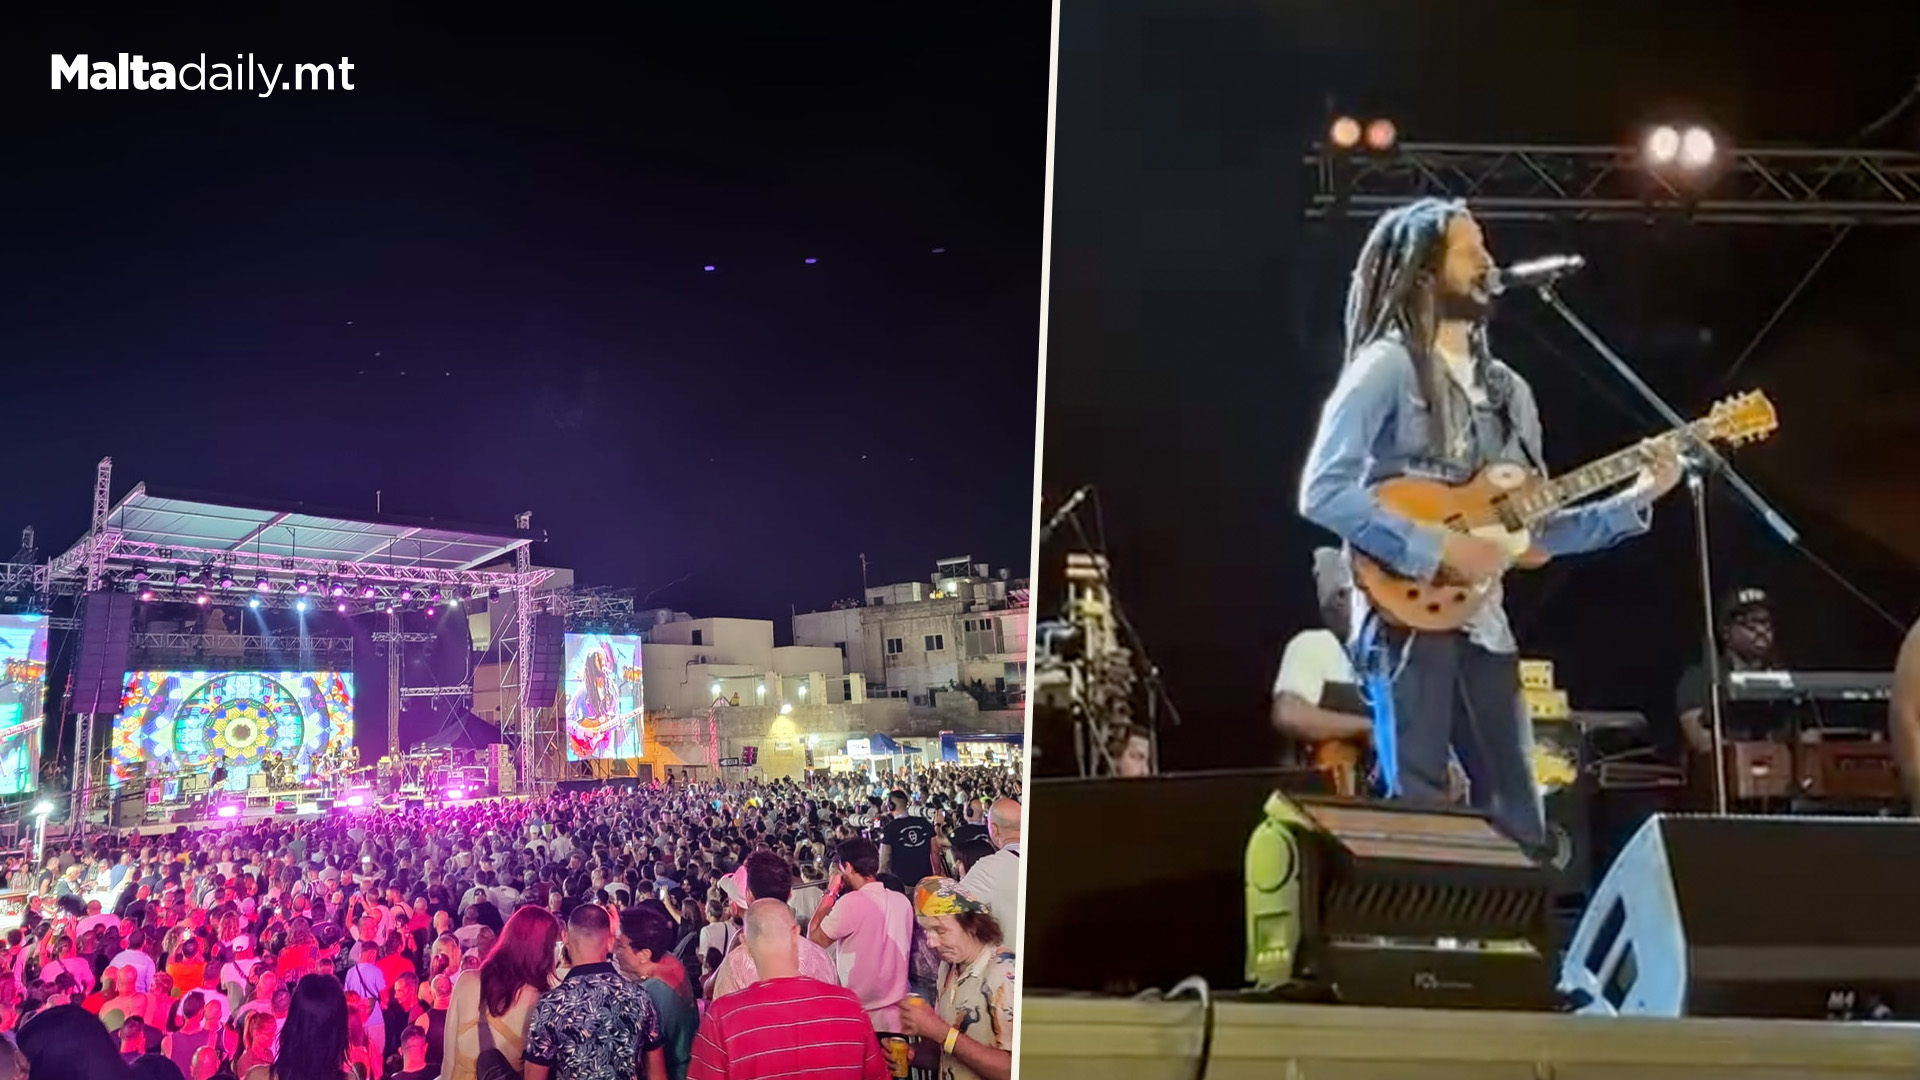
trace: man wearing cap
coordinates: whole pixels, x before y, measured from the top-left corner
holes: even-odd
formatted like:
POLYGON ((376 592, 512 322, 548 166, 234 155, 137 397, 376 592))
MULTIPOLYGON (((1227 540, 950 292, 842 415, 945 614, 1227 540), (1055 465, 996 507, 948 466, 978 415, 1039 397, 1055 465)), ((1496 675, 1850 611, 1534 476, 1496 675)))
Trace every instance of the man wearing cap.
MULTIPOLYGON (((769 852, 754 852, 737 871, 721 879, 720 885, 737 913, 743 917, 753 901, 768 899, 789 903, 791 898, 792 874, 784 860, 769 852)), ((760 979, 750 951, 737 938, 713 979, 712 999, 717 1000, 732 992, 747 988, 760 979)), ((831 985, 839 985, 839 974, 833 961, 823 947, 804 937, 800 943, 800 974, 831 985)))
POLYGON ((1347 561, 1339 549, 1324 546, 1313 553, 1313 573, 1323 626, 1300 632, 1287 643, 1272 690, 1272 724, 1300 751, 1302 764, 1311 747, 1329 743, 1347 743, 1359 748, 1371 743, 1372 722, 1359 693, 1358 680, 1346 643, 1351 619, 1352 586, 1347 561))
MULTIPOLYGON (((1769 596, 1759 588, 1742 588, 1724 597, 1717 611, 1719 623, 1716 636, 1720 644, 1719 669, 1723 681, 1729 672, 1771 669, 1777 666, 1774 651, 1774 625, 1769 596)), ((1698 661, 1684 670, 1676 690, 1676 713, 1686 746, 1693 754, 1710 755, 1713 751, 1708 678, 1704 661, 1698 661)), ((1778 733, 1778 718, 1770 708, 1725 709, 1723 704, 1724 739, 1764 739, 1778 733)))

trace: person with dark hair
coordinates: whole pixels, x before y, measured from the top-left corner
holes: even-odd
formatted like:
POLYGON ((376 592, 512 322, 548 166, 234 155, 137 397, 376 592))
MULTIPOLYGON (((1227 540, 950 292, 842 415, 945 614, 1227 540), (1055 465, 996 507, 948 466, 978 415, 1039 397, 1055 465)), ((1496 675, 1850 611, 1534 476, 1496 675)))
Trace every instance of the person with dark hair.
POLYGON ((349 1064, 350 1015, 345 991, 337 978, 327 974, 310 974, 300 978, 294 988, 273 1063, 266 1067, 256 1066, 244 1080, 257 1080, 263 1073, 266 1080, 352 1080, 349 1064))
POLYGON ((616 965, 625 976, 639 982, 654 1004, 660 1019, 667 1080, 684 1080, 700 1022, 698 1003, 683 966, 671 954, 676 929, 671 918, 657 902, 622 909, 613 952, 616 965))
POLYGON ((813 918, 807 935, 816 945, 833 948, 839 984, 856 993, 878 1032, 899 1032, 899 1004, 908 993, 909 963, 914 918, 911 901, 879 881, 878 854, 870 840, 855 838, 840 843, 826 895, 813 918))
MULTIPOLYGON (((792 873, 785 860, 770 852, 756 851, 734 874, 723 880, 723 887, 743 915, 748 905, 757 900, 772 899, 789 904, 792 890, 792 873)), ((743 935, 723 957, 713 983, 711 996, 714 1001, 729 993, 752 985, 758 978, 750 950, 745 949, 743 935)), ((839 975, 832 959, 821 946, 810 940, 801 942, 801 974, 831 985, 839 985, 839 975)))
MULTIPOLYGON (((1469 780, 1472 803, 1536 853, 1547 846, 1542 804, 1531 766, 1531 729, 1522 712, 1516 648, 1498 583, 1510 563, 1505 546, 1465 531, 1423 524, 1384 508, 1374 485, 1408 474, 1464 483, 1486 466, 1512 462, 1544 474, 1540 419, 1527 381, 1491 355, 1486 330, 1494 265, 1479 224, 1461 202, 1426 198, 1385 212, 1375 224, 1357 258, 1347 299, 1345 369, 1325 402, 1300 483, 1298 508, 1302 516, 1401 577, 1421 581, 1447 580, 1485 588, 1487 600, 1465 627, 1454 632, 1414 633, 1387 623, 1356 594, 1358 664, 1375 693, 1376 744, 1387 794, 1438 806, 1449 801, 1449 757, 1456 752, 1469 780)), ((1646 444, 1644 470, 1629 488, 1605 499, 1554 513, 1533 526, 1532 546, 1549 557, 1597 551, 1648 529, 1652 503, 1673 488, 1682 474, 1676 455, 1666 442, 1646 444)))
POLYGON ((658 1013, 645 989, 618 973, 608 959, 613 942, 612 924, 604 907, 581 905, 572 912, 565 933, 566 951, 573 965, 559 985, 539 999, 529 1023, 524 1056, 524 1080, 630 1080, 642 1076, 665 1076, 663 1037, 658 1013))
POLYGON ((927 819, 909 814, 911 803, 905 792, 895 789, 889 796, 891 815, 880 835, 879 842, 880 867, 907 881, 917 881, 932 874, 933 829, 927 819))
POLYGON ((417 1027, 408 1027, 401 1037, 399 1051, 400 1067, 391 1080, 428 1080, 439 1075, 437 1071, 427 1065, 427 1037, 425 1031, 417 1027))
POLYGON ((485 1045, 478 1025, 487 1023, 492 1045, 500 1051, 515 1070, 519 1072, 529 1018, 540 995, 552 986, 557 962, 556 952, 561 936, 559 920, 543 909, 528 907, 515 911, 477 971, 464 973, 455 982, 448 1014, 441 1075, 449 1080, 474 1080, 476 1063, 485 1045))

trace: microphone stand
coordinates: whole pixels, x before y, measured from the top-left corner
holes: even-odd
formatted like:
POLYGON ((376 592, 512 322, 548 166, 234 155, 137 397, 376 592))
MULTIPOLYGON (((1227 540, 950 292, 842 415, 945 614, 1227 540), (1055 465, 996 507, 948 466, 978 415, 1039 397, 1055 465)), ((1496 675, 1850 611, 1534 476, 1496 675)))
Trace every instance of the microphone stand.
MULTIPOLYGON (((1174 726, 1183 726, 1183 720, 1167 692, 1158 667, 1147 652, 1142 639, 1126 614, 1124 607, 1114 591, 1103 564, 1100 571, 1107 588, 1108 605, 1144 675, 1147 711, 1146 722, 1150 745, 1150 771, 1157 776, 1160 771, 1159 728, 1158 723, 1159 708, 1163 703, 1174 726)), ((1080 521, 1077 506, 1064 507, 1067 522, 1087 551, 1105 555, 1092 542, 1080 521)))
MULTIPOLYGON (((1708 683, 1715 814, 1728 813, 1727 769, 1724 757, 1725 733, 1725 698, 1715 628, 1713 577, 1706 506, 1706 480, 1710 474, 1720 476, 1780 539, 1790 546, 1799 547, 1799 533, 1705 440, 1693 440, 1683 458, 1687 466, 1687 485, 1692 503, 1704 627, 1703 638, 1708 683)), ((1675 429, 1686 429, 1687 423, 1631 366, 1565 304, 1549 282, 1541 282, 1535 291, 1650 407, 1675 429)))

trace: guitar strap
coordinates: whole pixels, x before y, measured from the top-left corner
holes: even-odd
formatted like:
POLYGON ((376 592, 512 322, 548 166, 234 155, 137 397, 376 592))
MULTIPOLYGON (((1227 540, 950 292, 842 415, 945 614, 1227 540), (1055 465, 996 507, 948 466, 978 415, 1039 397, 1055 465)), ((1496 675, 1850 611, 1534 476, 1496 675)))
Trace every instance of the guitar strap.
POLYGON ((1372 718, 1376 775, 1380 796, 1387 798, 1399 797, 1400 791, 1397 764, 1396 722, 1393 693, 1395 666, 1384 638, 1381 620, 1377 613, 1368 610, 1360 622, 1360 631, 1354 646, 1356 671, 1360 676, 1372 718))

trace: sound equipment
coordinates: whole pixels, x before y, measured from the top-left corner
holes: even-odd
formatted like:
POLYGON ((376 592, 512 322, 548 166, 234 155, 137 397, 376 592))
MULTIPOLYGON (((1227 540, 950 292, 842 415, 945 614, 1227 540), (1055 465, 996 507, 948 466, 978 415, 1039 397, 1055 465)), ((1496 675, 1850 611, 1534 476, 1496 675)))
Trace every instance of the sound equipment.
POLYGON ((127 593, 101 591, 87 594, 82 599, 79 647, 72 672, 69 710, 74 715, 117 714, 120 710, 128 657, 135 597, 127 593))
POLYGON ((1426 809, 1405 804, 1306 797, 1291 799, 1301 881, 1297 977, 1329 988, 1340 1001, 1359 1004, 1442 1008, 1551 1009, 1554 1003, 1551 901, 1554 877, 1481 814, 1457 809, 1426 809))
POLYGON ((110 818, 110 827, 117 829, 137 827, 144 822, 149 800, 148 792, 124 789, 113 800, 110 818))
POLYGON ((564 681, 564 616, 537 612, 533 619, 533 640, 528 651, 527 667, 529 686, 529 700, 535 708, 551 706, 560 692, 564 681))
POLYGON ((1690 1016, 1820 1019, 1834 1017, 1920 1019, 1920 823, 1907 819, 1663 816, 1650 819, 1629 842, 1595 893, 1562 965, 1560 987, 1580 1012, 1599 1015, 1690 1016))
MULTIPOLYGON (((1634 478, 1652 460, 1649 446, 1638 444, 1548 480, 1520 463, 1504 462, 1491 464, 1460 486, 1411 476, 1388 480, 1372 489, 1382 507, 1420 523, 1475 536, 1500 544, 1512 565, 1528 570, 1544 564, 1549 556, 1534 546, 1530 528, 1557 511, 1634 478)), ((1431 582, 1408 579, 1357 552, 1354 559, 1355 583, 1390 622, 1416 630, 1449 631, 1465 625, 1491 593, 1493 581, 1467 583, 1446 579, 1431 582)), ((1734 444, 1763 439, 1778 427, 1775 408, 1762 392, 1752 391, 1721 400, 1705 418, 1651 440, 1680 451, 1701 440, 1734 444)))
POLYGON ((1166 989, 1193 974, 1220 988, 1244 983, 1244 862, 1248 832, 1262 820, 1264 803, 1274 791, 1327 792, 1325 775, 1311 769, 1267 769, 1166 775, 1139 779, 1034 779, 1023 851, 1037 852, 1026 869, 1024 982, 1029 988, 1128 993, 1151 987, 1166 989))
POLYGON ((1727 701, 1886 701, 1891 695, 1893 676, 1890 672, 1783 671, 1737 671, 1728 673, 1727 701))
POLYGON ((1813 798, 1847 801, 1901 803, 1905 797, 1897 762, 1891 743, 1865 732, 1805 731, 1794 749, 1795 783, 1800 792, 1813 798))

